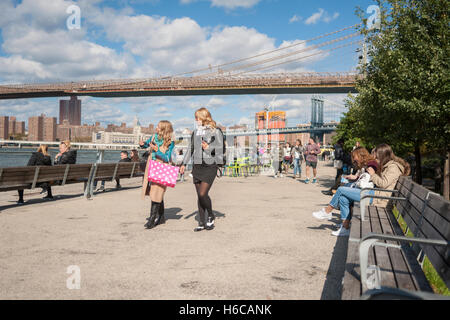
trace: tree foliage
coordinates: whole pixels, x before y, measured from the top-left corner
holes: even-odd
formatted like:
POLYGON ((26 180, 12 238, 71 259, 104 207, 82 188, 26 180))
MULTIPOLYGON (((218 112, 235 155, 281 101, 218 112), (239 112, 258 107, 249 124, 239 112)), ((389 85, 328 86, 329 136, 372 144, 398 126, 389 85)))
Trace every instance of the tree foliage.
POLYGON ((385 143, 391 144, 397 153, 404 156, 411 152, 421 152, 425 148, 432 150, 438 150, 443 154, 450 151, 450 81, 449 63, 450 59, 449 36, 449 2, 440 0, 379 0, 375 2, 380 6, 381 22, 380 29, 368 30, 366 26, 367 21, 363 16, 364 12, 358 8, 357 13, 362 19, 360 31, 366 38, 368 59, 366 64, 360 64, 360 71, 363 76, 357 83, 358 95, 349 97, 347 103, 349 110, 338 129, 338 134, 347 138, 361 138, 367 145, 375 145, 385 143))

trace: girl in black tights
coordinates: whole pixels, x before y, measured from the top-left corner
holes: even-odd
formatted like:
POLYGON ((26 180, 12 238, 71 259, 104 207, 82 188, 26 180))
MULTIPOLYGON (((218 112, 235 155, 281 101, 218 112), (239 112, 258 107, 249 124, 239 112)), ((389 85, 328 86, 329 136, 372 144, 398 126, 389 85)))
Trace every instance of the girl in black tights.
POLYGON ((193 162, 193 171, 192 169, 193 181, 196 189, 198 200, 198 225, 193 231, 211 230, 214 228, 215 218, 212 208, 212 202, 209 196, 209 192, 213 184, 220 166, 224 164, 225 154, 225 146, 223 134, 212 119, 210 112, 206 108, 202 108, 196 111, 195 116, 197 127, 194 131, 191 137, 190 146, 186 154, 179 172, 184 175, 185 167, 192 158, 193 162))

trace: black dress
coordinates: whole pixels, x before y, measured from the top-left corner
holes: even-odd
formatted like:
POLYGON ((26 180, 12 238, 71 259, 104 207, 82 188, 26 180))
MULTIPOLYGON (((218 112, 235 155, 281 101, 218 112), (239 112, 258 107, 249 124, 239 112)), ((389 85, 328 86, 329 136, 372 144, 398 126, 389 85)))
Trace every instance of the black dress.
POLYGON ((212 185, 218 173, 219 165, 224 164, 226 150, 224 138, 222 130, 218 129, 206 129, 211 130, 205 134, 207 135, 199 134, 196 129, 192 134, 190 144, 190 152, 188 151, 183 162, 185 166, 193 157, 194 163, 192 172, 193 178, 193 183, 196 184, 203 182, 205 182, 212 185), (196 144, 201 145, 201 140, 207 142, 211 147, 211 151, 198 150, 194 150, 195 143, 195 139, 200 139, 196 144), (222 156, 216 157, 216 150, 219 145, 222 149, 222 156), (210 160, 205 160, 210 157, 210 160))
POLYGON ((192 172, 193 178, 193 183, 196 184, 203 182, 205 182, 211 185, 212 185, 216 177, 217 177, 218 167, 217 165, 210 165, 204 164, 198 165, 194 164, 192 172))

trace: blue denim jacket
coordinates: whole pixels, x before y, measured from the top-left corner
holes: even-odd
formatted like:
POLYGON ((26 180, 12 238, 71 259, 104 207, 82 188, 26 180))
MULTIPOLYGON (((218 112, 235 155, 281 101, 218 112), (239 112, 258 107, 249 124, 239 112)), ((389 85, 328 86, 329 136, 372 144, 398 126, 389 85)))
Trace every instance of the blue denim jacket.
POLYGON ((158 147, 158 151, 154 152, 153 150, 152 155, 152 160, 156 160, 159 159, 166 163, 170 162, 172 157, 173 150, 175 145, 176 144, 172 141, 169 147, 164 154, 162 151, 161 153, 160 149, 163 144, 165 142, 156 135, 154 135, 147 140, 142 147, 143 148, 148 148, 154 137, 154 142, 158 147))

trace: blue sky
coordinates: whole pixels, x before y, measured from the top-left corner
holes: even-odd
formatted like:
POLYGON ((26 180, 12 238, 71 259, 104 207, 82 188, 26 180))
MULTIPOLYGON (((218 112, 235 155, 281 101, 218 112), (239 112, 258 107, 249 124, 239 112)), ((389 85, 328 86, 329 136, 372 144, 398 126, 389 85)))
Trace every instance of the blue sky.
MULTIPOLYGON (((80 0, 76 1, 56 0, 2 0, 0 6, 0 83, 50 82, 121 78, 140 78, 175 74, 251 56, 303 41, 359 23, 355 10, 358 5, 365 10, 374 1, 354 0, 339 1, 323 0, 308 1, 264 0, 80 0), (66 23, 68 16, 65 9, 73 4, 79 5, 81 12, 81 30, 67 30, 66 23)), ((251 96, 219 96, 175 98, 165 97, 156 98, 102 99, 83 97, 83 122, 92 123, 97 120, 104 124, 126 122, 130 125, 136 115, 144 126, 165 119, 172 121, 177 128, 192 127, 192 115, 196 108, 206 106, 211 109, 216 120, 226 126, 237 124, 252 124, 255 113, 270 103, 278 109, 287 111, 289 126, 309 121, 309 115, 311 95, 255 95, 251 96)), ((304 59, 294 64, 284 65, 264 72, 338 72, 355 70, 357 63, 357 44, 328 53, 307 47, 353 32, 349 30, 338 35, 302 44, 304 48, 318 54, 313 58, 304 59)), ((0 101, 0 115, 15 115, 22 121, 33 115, 43 113, 49 116, 58 116, 58 98, 0 101)), ((343 102, 345 95, 325 95, 326 120, 337 119, 344 109, 343 102)))

